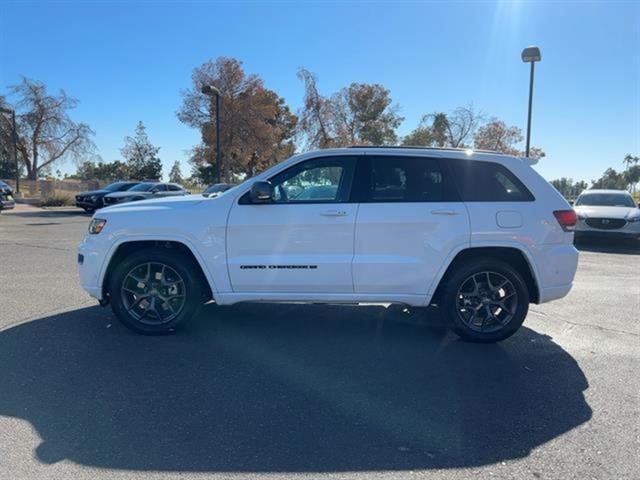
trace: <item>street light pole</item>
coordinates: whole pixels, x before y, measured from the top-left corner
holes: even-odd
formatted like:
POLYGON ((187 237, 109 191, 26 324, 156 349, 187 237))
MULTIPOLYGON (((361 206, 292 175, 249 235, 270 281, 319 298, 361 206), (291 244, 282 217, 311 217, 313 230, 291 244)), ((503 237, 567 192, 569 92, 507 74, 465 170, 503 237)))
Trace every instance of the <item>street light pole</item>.
POLYGON ((216 112, 216 154, 217 176, 217 182, 220 183, 221 181, 221 167, 222 169, 221 160, 220 135, 220 90, 212 85, 204 85, 201 90, 203 94, 210 96, 215 94, 216 112))
POLYGON ((1 113, 11 114, 12 118, 12 132, 13 152, 14 162, 16 170, 16 193, 20 193, 19 178, 19 168, 17 156, 17 136, 16 121, 15 110, 11 109, 4 108, 0 108, 1 113))
POLYGON ((529 158, 530 148, 531 121, 532 115, 532 102, 533 94, 534 74, 535 62, 540 61, 541 59, 541 54, 539 48, 531 45, 523 50, 521 56, 523 62, 530 62, 530 75, 529 90, 528 113, 525 156, 529 158))

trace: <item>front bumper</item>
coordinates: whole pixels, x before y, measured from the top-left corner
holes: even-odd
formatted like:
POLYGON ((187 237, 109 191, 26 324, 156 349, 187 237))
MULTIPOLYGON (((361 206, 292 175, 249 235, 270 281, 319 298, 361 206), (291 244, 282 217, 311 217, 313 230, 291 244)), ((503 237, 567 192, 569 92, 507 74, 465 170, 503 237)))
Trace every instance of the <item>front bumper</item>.
POLYGON ((620 228, 614 229, 607 229, 593 228, 586 223, 584 219, 579 219, 575 229, 575 237, 579 239, 584 238, 608 238, 612 239, 616 238, 623 239, 640 239, 640 222, 626 222, 626 224, 620 228))
POLYGON ((80 198, 76 197, 75 203, 76 207, 86 209, 90 209, 95 210, 103 207, 101 199, 99 200, 91 200, 84 198, 80 198))
POLYGON ((10 199, 6 197, 0 197, 0 210, 9 210, 15 208, 15 202, 12 197, 10 199))
POLYGON ((101 301, 103 295, 100 276, 108 245, 103 240, 87 234, 84 240, 78 245, 77 252, 77 263, 81 287, 91 296, 101 301))

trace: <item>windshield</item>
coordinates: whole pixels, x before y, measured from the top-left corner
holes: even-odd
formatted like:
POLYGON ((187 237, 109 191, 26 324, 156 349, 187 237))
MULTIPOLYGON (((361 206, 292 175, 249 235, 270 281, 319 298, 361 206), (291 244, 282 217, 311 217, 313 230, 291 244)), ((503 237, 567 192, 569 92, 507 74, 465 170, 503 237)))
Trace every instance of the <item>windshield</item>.
POLYGON ((129 190, 130 191, 139 191, 137 192, 144 191, 148 191, 150 190, 158 184, 152 183, 140 183, 134 187, 129 190))
POLYGON ((631 207, 635 207, 634 201, 630 195, 622 193, 593 193, 591 194, 587 194, 580 196, 576 202, 575 206, 608 206, 631 207))
POLYGON ((121 191, 129 189, 131 186, 136 185, 136 183, 130 182, 115 182, 104 187, 104 190, 112 192, 121 191))

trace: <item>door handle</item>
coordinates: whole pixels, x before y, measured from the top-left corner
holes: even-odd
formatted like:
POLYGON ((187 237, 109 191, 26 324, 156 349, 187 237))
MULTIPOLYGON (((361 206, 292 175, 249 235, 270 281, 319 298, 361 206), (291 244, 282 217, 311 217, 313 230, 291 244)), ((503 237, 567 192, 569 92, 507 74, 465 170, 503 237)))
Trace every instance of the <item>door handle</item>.
POLYGON ((459 211, 443 209, 439 209, 441 210, 433 210, 432 209, 431 214, 435 215, 454 216, 460 215, 459 211))
POLYGON ((333 217, 347 216, 348 212, 340 210, 325 210, 320 213, 320 215, 324 216, 333 217))

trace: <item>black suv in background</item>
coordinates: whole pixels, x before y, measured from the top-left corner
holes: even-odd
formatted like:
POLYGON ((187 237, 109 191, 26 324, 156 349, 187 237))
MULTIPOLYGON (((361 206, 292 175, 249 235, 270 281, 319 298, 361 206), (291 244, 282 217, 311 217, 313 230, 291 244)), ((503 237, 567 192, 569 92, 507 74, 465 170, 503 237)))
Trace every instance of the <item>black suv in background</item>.
POLYGON ((0 211, 4 210, 13 209, 15 206, 15 202, 13 197, 13 193, 11 187, 7 184, 1 181, 0 182, 0 211))
POLYGON ((111 193, 126 191, 140 183, 136 181, 123 181, 110 184, 103 188, 98 190, 83 192, 76 195, 76 206, 85 210, 85 211, 90 213, 100 208, 104 207, 104 196, 111 193))

